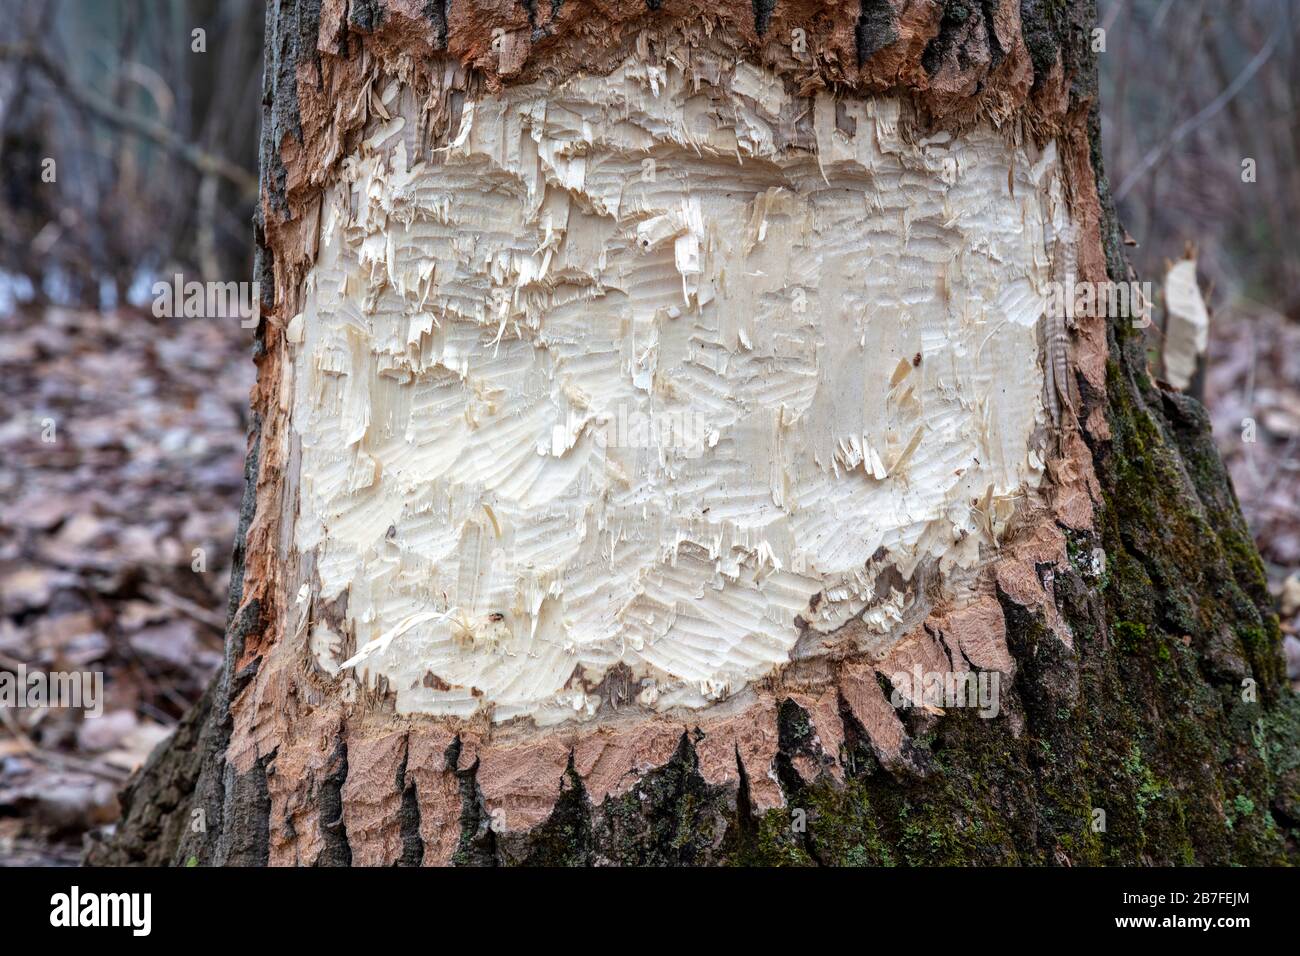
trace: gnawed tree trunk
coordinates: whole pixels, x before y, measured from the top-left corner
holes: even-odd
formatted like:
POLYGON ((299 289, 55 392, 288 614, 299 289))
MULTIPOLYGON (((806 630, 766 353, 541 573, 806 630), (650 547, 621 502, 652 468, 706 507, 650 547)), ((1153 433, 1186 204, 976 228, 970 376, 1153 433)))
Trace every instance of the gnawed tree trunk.
POLYGON ((122 826, 90 851, 92 862, 337 864, 556 863, 990 863, 1279 862, 1297 854, 1297 707, 1283 680, 1278 631, 1262 572, 1199 404, 1154 385, 1127 316, 1062 318, 1048 303, 1052 283, 1128 282, 1097 146, 1091 2, 876 0, 834 3, 553 2, 303 0, 269 5, 262 174, 260 367, 225 666, 208 698, 128 789, 122 826), (914 675, 956 675, 986 695, 957 707, 914 675))

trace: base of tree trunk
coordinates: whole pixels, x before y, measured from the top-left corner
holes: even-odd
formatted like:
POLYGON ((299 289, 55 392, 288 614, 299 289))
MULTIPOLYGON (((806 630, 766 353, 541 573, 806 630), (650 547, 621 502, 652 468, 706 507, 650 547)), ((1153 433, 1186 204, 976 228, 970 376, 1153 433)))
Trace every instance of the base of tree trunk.
POLYGON ((687 3, 614 4, 610 22, 586 20, 576 1, 503 13, 473 1, 414 14, 407 3, 285 2, 269 9, 260 265, 264 310, 246 499, 237 545, 225 665, 208 694, 127 788, 122 824, 89 848, 88 863, 379 865, 462 864, 1251 864, 1300 862, 1300 705, 1285 683, 1278 625, 1261 566, 1198 402, 1150 381, 1141 338, 1126 316, 1104 316, 1050 336, 1041 359, 1057 435, 1042 485, 978 569, 983 584, 946 605, 913 580, 923 623, 874 651, 855 626, 815 635, 823 644, 713 705, 662 711, 632 707, 622 671, 603 675, 595 722, 519 727, 399 709, 382 678, 350 696, 340 690, 338 665, 307 649, 294 598, 338 634, 350 635, 346 602, 319 601, 310 563, 289 559, 302 450, 289 451, 293 343, 302 341, 303 286, 316 260, 322 193, 337 180, 340 157, 367 131, 365 103, 383 100, 368 84, 389 73, 417 86, 435 70, 466 70, 468 94, 491 96, 522 82, 554 82, 581 67, 599 75, 633 54, 709 48, 770 69, 806 93, 834 86, 850 96, 902 95, 919 125, 961 136, 990 121, 1058 145, 1079 241, 1074 263, 1085 280, 1130 282, 1098 147, 1092 4, 1000 0, 977 5, 865 0, 859 10, 818 3, 719 5, 706 26, 687 3), (889 674, 935 661, 950 669, 1001 676, 997 716, 962 707, 896 706, 900 690, 889 674))

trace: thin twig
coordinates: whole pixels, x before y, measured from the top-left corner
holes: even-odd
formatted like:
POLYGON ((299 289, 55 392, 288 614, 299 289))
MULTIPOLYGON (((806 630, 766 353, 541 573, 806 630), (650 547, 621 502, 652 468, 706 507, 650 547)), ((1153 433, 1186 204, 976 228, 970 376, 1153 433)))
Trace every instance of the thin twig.
POLYGON ((160 586, 146 586, 142 590, 148 597, 177 611, 200 623, 205 624, 221 634, 225 634, 225 618, 217 612, 207 609, 160 586))
POLYGON ((1150 150, 1122 182, 1115 194, 1115 201, 1122 200, 1139 179, 1144 175, 1183 139, 1215 115, 1234 98, 1271 56, 1276 46, 1277 33, 1273 33, 1263 47, 1224 91, 1209 104, 1193 116, 1179 124, 1164 142, 1150 150))

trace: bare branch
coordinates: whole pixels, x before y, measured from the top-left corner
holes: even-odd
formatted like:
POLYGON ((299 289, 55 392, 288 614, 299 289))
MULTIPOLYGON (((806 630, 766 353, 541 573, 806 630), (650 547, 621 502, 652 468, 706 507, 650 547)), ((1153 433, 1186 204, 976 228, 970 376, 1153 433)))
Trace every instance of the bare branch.
POLYGON ((85 109, 107 124, 152 141, 188 163, 201 173, 217 176, 232 183, 247 196, 255 199, 259 192, 258 179, 250 172, 222 157, 211 154, 182 139, 164 125, 119 108, 107 99, 77 86, 62 68, 39 49, 20 45, 0 45, 0 60, 20 60, 38 68, 56 88, 75 104, 85 109))
POLYGON ((1122 200, 1135 184, 1178 143, 1223 109, 1240 91, 1271 56, 1276 46, 1277 37, 1275 33, 1225 90, 1209 104, 1193 116, 1178 125, 1166 140, 1146 153, 1141 161, 1122 182, 1115 194, 1116 201, 1122 200))

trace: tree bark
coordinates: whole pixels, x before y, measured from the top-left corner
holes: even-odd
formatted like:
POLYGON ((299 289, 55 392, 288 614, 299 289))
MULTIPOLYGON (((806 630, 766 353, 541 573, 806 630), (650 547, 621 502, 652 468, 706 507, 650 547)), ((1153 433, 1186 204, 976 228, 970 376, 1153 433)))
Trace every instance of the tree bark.
POLYGON ((258 273, 263 305, 246 496, 237 545, 225 663, 208 696, 126 789, 122 824, 88 851, 94 864, 1203 864, 1295 862, 1300 821, 1300 710, 1284 679, 1278 624, 1259 561, 1199 403, 1153 382, 1130 314, 1043 315, 1047 282, 1130 283, 1098 144, 1093 4, 1084 0, 888 0, 719 3, 705 14, 685 0, 530 3, 288 0, 268 4, 258 273), (628 436, 597 446, 570 417, 529 418, 552 401, 595 414, 603 393, 554 384, 603 348, 615 356, 617 394, 715 406, 702 441, 646 456, 628 436), (619 606, 608 634, 580 595, 598 561, 577 545, 551 578, 525 534, 559 541, 572 526, 607 550, 600 593, 619 606), (636 522, 616 524, 609 467, 544 495, 577 454, 603 456, 653 499, 636 522), (924 674, 995 692, 977 702, 926 690, 924 674), (521 458, 495 429, 502 420, 534 425, 521 458), (807 359, 810 398, 773 389, 807 359), (428 380, 448 389, 446 404, 410 397, 428 380), (492 604, 499 571, 515 603, 492 604), (708 484, 730 467, 731 491, 708 484))

